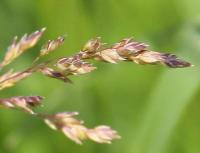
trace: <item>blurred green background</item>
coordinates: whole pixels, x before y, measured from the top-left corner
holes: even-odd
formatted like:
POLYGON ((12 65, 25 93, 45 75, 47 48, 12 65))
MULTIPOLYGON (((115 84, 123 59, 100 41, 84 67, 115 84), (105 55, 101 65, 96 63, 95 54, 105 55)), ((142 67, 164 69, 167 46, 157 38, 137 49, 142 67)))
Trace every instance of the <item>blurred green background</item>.
POLYGON ((0 153, 62 153, 66 152, 75 153, 169 153, 199 153, 200 151, 200 74, 200 15, 200 0, 170 0, 166 1, 158 0, 48 0, 0 0, 0 46, 1 50, 0 55, 1 59, 14 35, 20 36, 27 32, 29 33, 43 27, 47 27, 47 31, 38 45, 11 64, 7 69, 13 67, 18 70, 28 67, 37 54, 40 47, 47 39, 54 39, 59 35, 66 34, 67 38, 65 44, 57 51, 51 54, 49 58, 73 54, 81 48, 88 39, 98 36, 102 37, 103 42, 114 43, 124 38, 133 36, 137 40, 151 44, 151 49, 166 52, 175 53, 185 59, 192 62, 196 66, 191 68, 181 69, 170 69, 160 66, 143 66, 130 63, 121 63, 116 65, 101 63, 97 63, 98 69, 92 73, 78 77, 73 77, 73 85, 65 84, 57 80, 46 78, 37 74, 19 83, 15 87, 4 90, 0 92, 0 97, 7 97, 19 95, 41 95, 46 97, 42 107, 36 110, 51 113, 63 111, 80 111, 79 117, 85 121, 87 126, 92 127, 96 125, 103 124, 111 125, 114 129, 118 130, 123 139, 114 141, 112 145, 106 145, 96 144, 90 141, 85 141, 84 145, 80 146, 75 144, 63 135, 50 129, 42 122, 38 119, 17 111, 4 110, 0 109, 0 153))

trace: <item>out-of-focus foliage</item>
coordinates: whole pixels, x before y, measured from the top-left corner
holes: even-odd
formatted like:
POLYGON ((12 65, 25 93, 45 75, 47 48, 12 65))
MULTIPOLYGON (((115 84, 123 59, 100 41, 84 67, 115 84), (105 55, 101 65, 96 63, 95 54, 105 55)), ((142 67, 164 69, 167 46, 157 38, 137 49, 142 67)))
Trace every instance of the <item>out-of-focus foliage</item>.
MULTIPOLYGON (((112 43, 122 39, 121 38, 134 36, 139 41, 150 43, 153 49, 163 51, 174 53, 191 62, 195 67, 184 69, 167 69, 162 67, 134 65, 131 63, 125 63, 117 65, 103 64, 93 73, 83 76, 73 78, 74 85, 66 84, 53 79, 47 79, 37 74, 23 81, 12 88, 0 92, 2 98, 19 95, 43 95, 45 98, 44 103, 45 107, 37 108, 50 113, 61 111, 79 111, 82 119, 86 121, 88 127, 92 127, 97 124, 107 124, 118 130, 122 138, 111 145, 101 145, 90 142, 86 142, 83 146, 78 146, 72 142, 66 139, 63 135, 47 129, 45 125, 35 118, 28 116, 16 111, 0 110, 0 153, 52 153, 56 152, 60 153, 67 152, 74 153, 78 152, 87 153, 99 152, 108 153, 180 153, 200 153, 200 129, 199 112, 200 105, 199 101, 200 77, 200 13, 199 8, 200 2, 196 0, 170 0, 166 1, 154 0, 62 0, 0 0, 0 47, 1 49, 0 56, 2 60, 7 47, 12 39, 14 35, 22 35, 26 32, 30 32, 43 27, 49 28, 41 40, 44 43, 48 39, 53 39, 58 35, 67 35, 66 42, 59 50, 49 55, 49 58, 72 54, 79 50, 87 40, 94 37, 101 36, 104 42, 112 43)), ((15 61, 8 68, 12 67, 16 70, 28 67, 39 53, 40 45, 31 50, 15 61)))

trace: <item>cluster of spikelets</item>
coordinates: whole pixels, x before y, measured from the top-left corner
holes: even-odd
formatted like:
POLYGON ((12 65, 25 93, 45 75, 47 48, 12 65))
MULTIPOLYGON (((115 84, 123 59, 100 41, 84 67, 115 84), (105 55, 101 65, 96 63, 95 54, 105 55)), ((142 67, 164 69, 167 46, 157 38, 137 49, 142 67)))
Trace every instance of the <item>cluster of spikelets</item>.
MULTIPOLYGON (((39 62, 42 57, 47 55, 58 48, 64 41, 64 37, 60 36, 54 40, 50 40, 43 45, 38 56, 34 61, 31 66, 23 71, 18 72, 14 72, 11 70, 1 76, 0 77, 0 90, 13 86, 19 81, 27 77, 36 72, 38 72, 48 77, 54 78, 69 83, 72 81, 68 78, 72 75, 80 75, 88 73, 96 69, 97 68, 90 63, 86 61, 90 59, 116 64, 121 61, 132 62, 139 64, 159 64, 174 68, 191 67, 190 63, 180 59, 172 54, 161 53, 149 50, 147 45, 143 43, 137 42, 132 39, 124 39, 117 43, 109 47, 100 41, 100 38, 90 39, 79 52, 72 56, 55 59, 51 61, 39 62)), ((64 112, 53 114, 37 113, 33 111, 33 108, 41 104, 42 97, 38 96, 21 96, 17 97, 7 98, 0 99, 0 106, 10 108, 17 109, 40 118, 51 128, 62 132, 69 138, 79 144, 81 144, 82 140, 89 139, 99 143, 110 143, 114 139, 119 139, 120 137, 117 133, 108 126, 101 125, 91 129, 88 128, 83 125, 83 121, 77 120, 74 116, 79 114, 76 112, 64 112)), ((12 43, 9 47, 2 62, 0 64, 0 69, 9 64, 27 50, 35 45, 43 34, 45 30, 44 28, 29 35, 25 35, 18 41, 17 37, 15 37, 12 43)))

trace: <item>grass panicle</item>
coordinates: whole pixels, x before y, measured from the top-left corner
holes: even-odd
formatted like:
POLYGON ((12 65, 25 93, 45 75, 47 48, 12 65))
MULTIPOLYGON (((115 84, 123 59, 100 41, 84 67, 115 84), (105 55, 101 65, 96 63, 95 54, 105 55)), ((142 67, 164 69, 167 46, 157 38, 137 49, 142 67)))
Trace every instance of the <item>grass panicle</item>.
MULTIPOLYGON (((149 64, 158 65, 163 65, 172 68, 183 68, 192 66, 190 63, 177 57, 176 55, 148 50, 148 44, 138 42, 129 38, 124 39, 108 47, 103 43, 102 43, 100 38, 96 38, 89 40, 79 52, 69 57, 62 57, 58 59, 54 59, 49 61, 40 62, 42 57, 47 55, 62 45, 64 41, 64 37, 60 36, 54 40, 47 41, 42 47, 38 56, 33 62, 31 66, 23 71, 15 72, 11 70, 5 73, 0 76, 0 90, 14 86, 18 82, 37 72, 45 76, 63 81, 67 83, 71 83, 70 77, 73 75, 80 75, 92 72, 97 68, 90 62, 93 60, 115 64, 121 62, 132 62, 143 65, 149 64)), ((116 131, 111 129, 109 126, 103 125, 98 126, 92 129, 86 127, 83 123, 83 121, 77 120, 74 116, 79 114, 76 112, 64 112, 53 114, 37 113, 32 109, 36 106, 40 105, 43 98, 40 96, 17 96, 19 97, 4 98, 0 99, 0 106, 5 108, 16 109, 40 118, 51 128, 61 132, 73 141, 79 144, 82 144, 82 140, 89 139, 98 143, 111 143, 112 140, 121 138, 116 131)), ((15 59, 28 49, 35 45, 43 34, 46 28, 44 28, 29 35, 25 34, 18 42, 16 36, 8 49, 3 60, 0 64, 0 69, 11 63, 15 59)))

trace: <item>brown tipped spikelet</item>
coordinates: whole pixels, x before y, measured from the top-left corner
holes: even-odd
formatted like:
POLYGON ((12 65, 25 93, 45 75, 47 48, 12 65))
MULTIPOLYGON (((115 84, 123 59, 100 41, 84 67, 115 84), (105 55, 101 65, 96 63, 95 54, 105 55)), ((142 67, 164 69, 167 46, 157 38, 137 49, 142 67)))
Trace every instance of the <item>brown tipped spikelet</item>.
MULTIPOLYGON (((68 78, 74 75, 80 75, 92 72, 97 68, 86 60, 96 60, 115 64, 121 61, 129 62, 133 62, 137 64, 146 64, 163 65, 172 68, 183 68, 192 66, 190 63, 179 58, 175 55, 167 53, 162 53, 149 50, 147 44, 138 42, 130 38, 124 39, 108 47, 101 42, 100 38, 96 38, 89 40, 79 52, 69 57, 60 57, 62 58, 42 62, 38 62, 39 59, 55 50, 62 45, 64 41, 64 37, 60 36, 54 40, 50 40, 46 43, 45 43, 40 51, 39 55, 29 68, 19 72, 14 72, 11 70, 5 73, 0 76, 0 90, 14 86, 18 82, 34 73, 38 72, 48 77, 53 78, 69 83, 72 81, 68 78)), ((70 139, 79 144, 82 144, 82 140, 89 139, 98 143, 111 143, 112 140, 121 138, 120 137, 117 132, 109 127, 104 125, 98 126, 92 129, 88 128, 83 125, 83 122, 73 117, 79 113, 75 112, 69 112, 57 113, 52 115, 34 112, 32 108, 40 104, 42 97, 38 96, 17 96, 19 97, 6 98, 0 99, 0 106, 8 108, 17 109, 38 117, 45 121, 46 124, 53 129, 60 131, 70 139)), ((2 68, 10 63, 28 49, 34 46, 40 38, 45 30, 44 28, 29 35, 24 35, 18 42, 16 37, 8 49, 3 60, 0 64, 0 68, 2 68)))
POLYGON ((67 78, 67 76, 60 72, 54 70, 54 69, 47 67, 42 67, 38 70, 42 72, 41 73, 45 75, 46 76, 53 78, 55 78, 61 80, 65 82, 71 82, 70 79, 67 78))
POLYGON ((14 97, 10 98, 0 99, 0 106, 6 107, 7 108, 18 109, 22 110, 31 114, 35 114, 34 113, 31 108, 36 106, 40 104, 40 102, 43 98, 40 96, 17 96, 19 97, 14 97))
POLYGON ((59 69, 65 73, 69 74, 68 75, 72 74, 70 75, 76 75, 85 74, 90 72, 96 69, 96 67, 92 66, 93 65, 87 62, 83 61, 80 59, 76 57, 74 58, 75 57, 71 57, 69 58, 61 58, 56 64, 56 65, 58 68, 59 69))
POLYGON ((49 40, 42 48, 40 52, 40 56, 43 56, 49 54, 50 52, 55 50, 62 45, 64 41, 64 37, 60 36, 56 39, 54 40, 49 40))
POLYGON ((84 52, 94 53, 98 51, 102 45, 101 41, 100 43, 100 38, 98 37, 99 38, 92 39, 88 41, 85 45, 82 50, 84 52))

